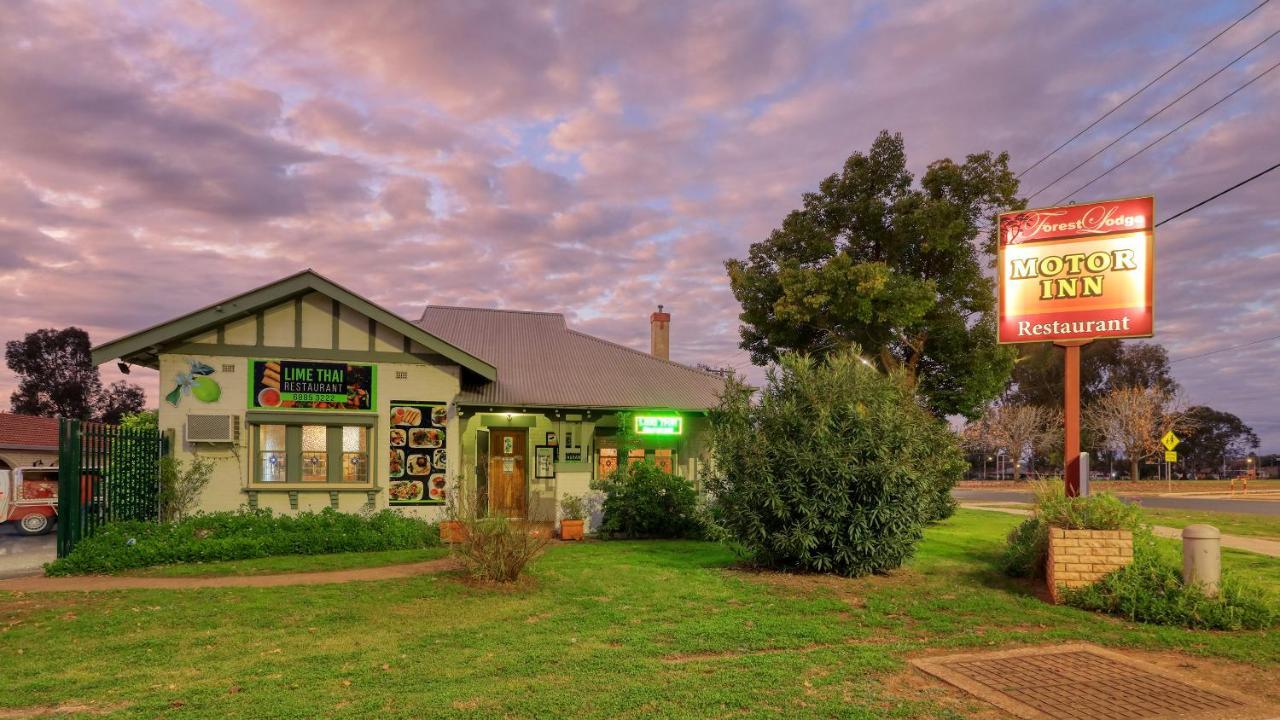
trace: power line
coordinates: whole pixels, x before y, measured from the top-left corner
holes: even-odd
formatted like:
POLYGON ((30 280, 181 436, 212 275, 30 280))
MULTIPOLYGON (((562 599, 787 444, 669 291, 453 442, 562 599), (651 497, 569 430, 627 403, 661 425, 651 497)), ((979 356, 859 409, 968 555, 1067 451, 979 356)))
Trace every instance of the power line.
POLYGON ((1279 29, 1238 56, 1158 110, 1091 155, 1026 198, 1030 200, 1056 184, 1120 142, 1125 138, 1151 121, 1234 65, 1280 33, 1279 29))
POLYGON ((1142 87, 1050 152, 1016 175, 1019 179, 1070 144, 1153 85, 1189 60, 1210 44, 1267 4, 1271 0, 1265 0, 1222 30, 1142 87))
POLYGON ((1188 360, 1196 359, 1205 357, 1220 353, 1243 348, 1276 340, 1280 340, 1280 335, 1276 335, 1270 337, 1236 345, 1209 351, 1202 353, 1172 360, 1169 362, 1172 364, 1188 360))
POLYGON ((1122 166, 1128 162, 1221 104, 1280 66, 1280 62, 1278 62, 1238 87, 1211 105, 1205 108, 1174 128, 1142 148, 1064 196, 1057 204, 1065 203, 1068 199, 1122 166))
POLYGON ((1240 187, 1273 171, 1280 168, 1280 162, 1266 169, 1215 194, 1157 223, 1154 227, 1159 227, 1208 203, 1239 188, 1240 187))

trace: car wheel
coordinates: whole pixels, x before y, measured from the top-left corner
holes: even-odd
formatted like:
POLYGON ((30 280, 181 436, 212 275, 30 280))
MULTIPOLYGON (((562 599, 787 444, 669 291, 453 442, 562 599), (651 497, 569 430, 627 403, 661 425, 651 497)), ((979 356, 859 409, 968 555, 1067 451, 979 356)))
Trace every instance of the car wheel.
POLYGON ((18 528, 21 533, 25 535, 39 535, 48 532, 52 525, 51 518, 45 515, 37 513, 25 515, 18 521, 18 528))

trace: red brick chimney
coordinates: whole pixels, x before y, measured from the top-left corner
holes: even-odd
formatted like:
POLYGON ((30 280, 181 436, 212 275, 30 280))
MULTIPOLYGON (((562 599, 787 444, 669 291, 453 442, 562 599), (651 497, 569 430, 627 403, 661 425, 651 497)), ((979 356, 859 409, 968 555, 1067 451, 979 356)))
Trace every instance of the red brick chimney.
POLYGON ((663 306, 659 304, 657 312, 652 313, 650 318, 651 328, 651 355, 669 361, 670 327, 671 314, 663 311, 663 306))

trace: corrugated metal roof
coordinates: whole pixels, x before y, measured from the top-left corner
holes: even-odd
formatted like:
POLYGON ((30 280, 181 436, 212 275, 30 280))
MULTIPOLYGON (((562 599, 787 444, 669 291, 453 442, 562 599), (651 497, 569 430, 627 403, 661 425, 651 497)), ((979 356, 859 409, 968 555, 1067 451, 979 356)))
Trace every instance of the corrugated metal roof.
POLYGON ((495 382, 477 381, 464 387, 458 401, 465 405, 608 408, 665 408, 700 411, 716 406, 723 382, 720 377, 569 329, 562 314, 554 313, 455 307, 429 305, 417 324, 429 333, 496 367, 498 376, 495 382))
POLYGON ((51 418, 4 413, 0 413, 0 447, 19 448, 45 448, 56 450, 59 444, 59 424, 57 418, 51 418))

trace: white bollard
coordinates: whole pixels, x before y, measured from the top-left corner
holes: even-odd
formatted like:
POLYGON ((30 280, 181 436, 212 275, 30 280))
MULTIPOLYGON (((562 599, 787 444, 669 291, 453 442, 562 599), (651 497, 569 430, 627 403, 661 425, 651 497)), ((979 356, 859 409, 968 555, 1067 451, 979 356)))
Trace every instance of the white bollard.
POLYGON ((1182 532, 1183 544, 1183 582, 1188 585, 1199 584, 1207 596, 1217 596, 1221 572, 1221 533, 1217 528, 1204 524, 1196 524, 1185 527, 1182 532))

